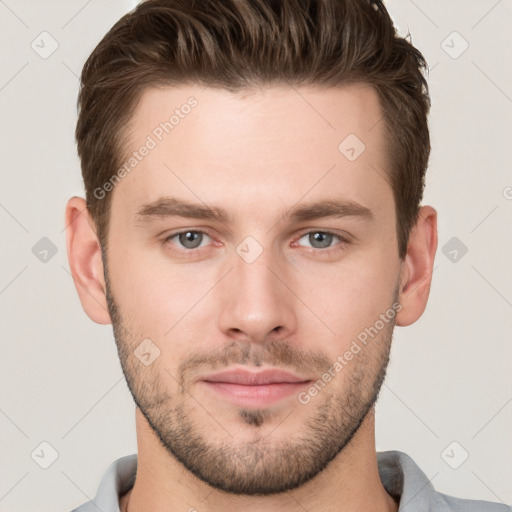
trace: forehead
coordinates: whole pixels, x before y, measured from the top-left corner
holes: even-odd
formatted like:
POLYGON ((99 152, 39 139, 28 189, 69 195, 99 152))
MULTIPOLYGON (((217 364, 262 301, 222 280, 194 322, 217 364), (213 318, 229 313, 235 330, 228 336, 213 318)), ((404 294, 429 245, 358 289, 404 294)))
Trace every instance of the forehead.
MULTIPOLYGON (((232 92, 224 89, 203 87, 196 85, 173 87, 150 87, 143 92, 128 128, 128 137, 133 146, 146 135, 151 134, 157 139, 172 139, 188 138, 201 132, 209 131, 208 141, 222 138, 224 142, 236 140, 239 144, 244 140, 249 142, 257 140, 279 141, 279 148, 286 140, 294 146, 294 141, 307 140, 325 141, 325 146, 329 147, 341 137, 352 133, 368 140, 372 135, 378 136, 379 129, 373 134, 369 133, 382 118, 380 103, 376 91, 370 85, 362 83, 333 88, 299 88, 285 85, 232 92)), ((200 144, 200 139, 196 137, 195 143, 200 144)), ((304 152, 309 153, 308 148, 303 148, 304 152)), ((221 150, 225 143, 216 149, 221 150)))
POLYGON ((128 127, 126 163, 134 152, 139 154, 127 176, 116 188, 116 195, 126 194, 134 208, 167 194, 211 203, 224 202, 226 206, 234 195, 237 199, 232 206, 256 205, 263 200, 285 204, 298 201, 306 193, 313 199, 329 193, 362 197, 370 193, 377 202, 384 186, 389 197, 390 189, 385 179, 387 164, 381 109, 377 94, 373 88, 365 84, 354 84, 349 86, 330 88, 269 87, 236 93, 196 85, 150 88, 143 93, 128 127))

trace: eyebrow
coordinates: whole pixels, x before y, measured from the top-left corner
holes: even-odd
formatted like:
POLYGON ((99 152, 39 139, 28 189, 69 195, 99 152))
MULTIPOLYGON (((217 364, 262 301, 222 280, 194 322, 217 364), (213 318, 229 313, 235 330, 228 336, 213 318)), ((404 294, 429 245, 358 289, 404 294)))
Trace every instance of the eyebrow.
MULTIPOLYGON (((174 216, 195 219, 213 220, 229 225, 233 220, 233 216, 224 209, 219 207, 210 207, 205 204, 193 203, 172 197, 163 197, 151 203, 143 205, 135 214, 136 219, 144 223, 151 222, 156 219, 174 216)), ((374 214, 369 208, 351 200, 334 200, 330 199, 292 208, 282 216, 282 220, 296 223, 330 217, 338 218, 347 217, 354 217, 369 221, 374 219, 374 214)))

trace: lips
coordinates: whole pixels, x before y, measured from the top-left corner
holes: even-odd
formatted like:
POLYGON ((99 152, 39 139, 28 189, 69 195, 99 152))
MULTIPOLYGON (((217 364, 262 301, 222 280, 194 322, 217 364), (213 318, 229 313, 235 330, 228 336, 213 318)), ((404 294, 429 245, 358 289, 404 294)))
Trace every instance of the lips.
POLYGON ((277 369, 269 369, 257 372, 252 372, 240 369, 229 370, 207 376, 201 379, 206 382, 227 383, 250 386, 266 385, 271 384, 294 383, 309 382, 310 378, 295 375, 289 372, 277 369))
POLYGON ((264 408, 288 399, 289 400, 303 388, 308 385, 311 379, 306 377, 300 376, 287 371, 274 368, 257 371, 250 371, 244 368, 231 368, 231 369, 202 377, 198 383, 209 393, 213 393, 217 399, 226 400, 235 406, 249 408, 264 408))

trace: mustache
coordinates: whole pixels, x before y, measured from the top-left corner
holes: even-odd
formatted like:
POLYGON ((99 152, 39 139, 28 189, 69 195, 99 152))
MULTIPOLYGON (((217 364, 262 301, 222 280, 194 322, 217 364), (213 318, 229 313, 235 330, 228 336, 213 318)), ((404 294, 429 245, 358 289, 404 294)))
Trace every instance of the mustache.
POLYGON ((258 367, 265 365, 290 369, 302 374, 322 374, 331 366, 332 362, 326 355, 308 350, 303 350, 282 340, 273 340, 264 344, 260 344, 247 342, 233 341, 219 349, 207 353, 201 352, 195 353, 180 363, 177 374, 180 385, 190 382, 198 372, 206 369, 211 370, 223 369, 237 364, 258 367))

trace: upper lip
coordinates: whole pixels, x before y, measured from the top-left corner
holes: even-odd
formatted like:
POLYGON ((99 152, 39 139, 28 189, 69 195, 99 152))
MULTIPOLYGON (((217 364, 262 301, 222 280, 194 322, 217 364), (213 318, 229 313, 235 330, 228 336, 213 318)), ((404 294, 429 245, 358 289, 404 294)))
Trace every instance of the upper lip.
POLYGON ((252 372, 240 369, 233 369, 206 376, 207 377, 202 378, 203 381, 216 382, 223 382, 247 385, 260 385, 276 383, 289 383, 306 382, 310 380, 310 379, 295 375, 287 371, 276 369, 269 369, 257 372, 252 372))

